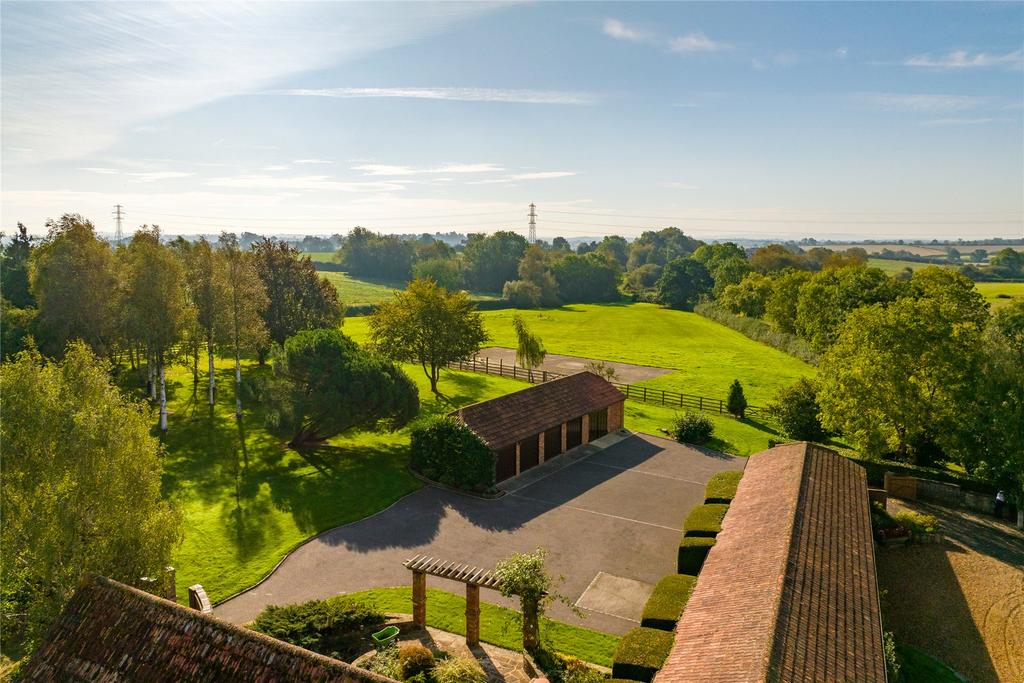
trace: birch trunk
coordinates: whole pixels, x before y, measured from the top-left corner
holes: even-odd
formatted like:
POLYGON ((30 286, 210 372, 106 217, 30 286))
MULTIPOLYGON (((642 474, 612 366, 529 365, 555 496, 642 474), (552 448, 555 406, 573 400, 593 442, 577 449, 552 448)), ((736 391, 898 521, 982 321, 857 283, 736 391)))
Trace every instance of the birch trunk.
POLYGON ((149 375, 149 381, 150 399, 155 401, 157 398, 157 370, 155 361, 151 356, 147 363, 149 375))
POLYGON ((160 427, 161 431, 166 432, 168 428, 167 417, 166 383, 165 378, 165 370, 162 360, 159 364, 159 383, 160 405, 160 427))
POLYGON ((209 393, 209 402, 212 407, 215 403, 216 381, 214 371, 214 358, 212 341, 208 340, 207 344, 208 358, 209 393))

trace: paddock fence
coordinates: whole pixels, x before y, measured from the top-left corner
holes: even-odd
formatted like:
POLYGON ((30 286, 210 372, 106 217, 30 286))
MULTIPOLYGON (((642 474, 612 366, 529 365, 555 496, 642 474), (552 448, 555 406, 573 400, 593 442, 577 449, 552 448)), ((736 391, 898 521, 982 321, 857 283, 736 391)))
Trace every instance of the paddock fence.
MULTIPOLYGON (((608 380, 624 394, 627 399, 651 404, 724 414, 728 414, 725 400, 664 389, 624 383, 608 380)), ((477 372, 511 378, 536 384, 567 376, 565 374, 550 371, 524 368, 515 364, 508 364, 499 359, 497 363, 493 363, 486 357, 481 359, 474 358, 449 362, 446 367, 455 370, 477 372)), ((760 420, 773 421, 772 416, 764 407, 748 405, 744 416, 760 420)))

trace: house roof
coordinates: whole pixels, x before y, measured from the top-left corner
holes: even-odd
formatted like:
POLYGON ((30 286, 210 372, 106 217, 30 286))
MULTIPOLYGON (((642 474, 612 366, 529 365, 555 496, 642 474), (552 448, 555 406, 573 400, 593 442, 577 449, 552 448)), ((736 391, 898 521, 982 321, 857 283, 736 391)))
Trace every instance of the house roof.
POLYGON ((24 681, 104 681, 127 680, 166 681, 234 681, 261 682, 295 680, 318 682, 361 683, 388 683, 389 679, 181 606, 112 580, 94 575, 86 575, 43 642, 20 673, 24 681))
POLYGON ((492 449, 499 449, 585 414, 606 408, 624 400, 624 396, 614 385, 593 373, 585 371, 535 385, 523 390, 461 408, 453 413, 492 449))
POLYGON ((865 469, 831 450, 804 443, 776 447, 750 457, 716 543, 706 561, 677 628, 672 650, 655 683, 702 683, 822 681, 885 683, 886 676, 865 469))

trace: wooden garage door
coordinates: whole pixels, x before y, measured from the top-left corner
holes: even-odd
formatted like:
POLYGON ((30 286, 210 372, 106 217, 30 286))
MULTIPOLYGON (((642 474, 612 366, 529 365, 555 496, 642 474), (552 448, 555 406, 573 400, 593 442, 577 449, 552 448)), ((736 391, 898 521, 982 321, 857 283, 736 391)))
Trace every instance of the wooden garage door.
POLYGON ((546 430, 544 437, 545 441, 545 460, 558 456, 562 453, 561 446, 561 425, 546 430))
POLYGON ((606 435, 608 432, 608 409, 603 409, 589 414, 589 442, 606 435))
POLYGON ((520 473, 538 465, 539 463, 539 441, 537 436, 525 439, 520 442, 520 473))
POLYGON ((573 448, 582 444, 582 416, 573 420, 567 421, 567 450, 573 448))
POLYGON ((515 476, 515 444, 497 451, 496 456, 496 480, 500 482, 511 477, 515 476))

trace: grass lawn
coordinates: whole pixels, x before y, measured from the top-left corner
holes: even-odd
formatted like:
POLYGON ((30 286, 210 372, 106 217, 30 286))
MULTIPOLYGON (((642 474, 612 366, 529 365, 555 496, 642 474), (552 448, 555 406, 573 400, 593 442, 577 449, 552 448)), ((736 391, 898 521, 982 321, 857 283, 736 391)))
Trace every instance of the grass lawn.
MULTIPOLYGON (((597 664, 610 667, 619 638, 612 635, 543 618, 540 629, 541 638, 557 651, 597 664)), ((510 650, 522 650, 521 614, 517 611, 481 601, 481 640, 510 650)), ((465 635, 465 597, 428 587, 427 622, 429 626, 461 635, 465 635)), ((406 614, 412 614, 411 587, 399 587, 375 589, 346 594, 351 598, 361 601, 381 611, 406 614)))
MULTIPOLYGON (((218 601, 255 583, 273 568, 289 550, 319 532, 363 518, 421 486, 407 471, 409 428, 392 433, 359 432, 334 438, 313 452, 300 453, 282 446, 284 440, 267 432, 259 408, 247 408, 243 422, 235 421, 232 368, 226 361, 218 365, 218 405, 211 413, 201 382, 198 400, 192 396, 190 372, 178 367, 168 372, 170 420, 165 446, 163 489, 166 495, 176 502, 184 515, 184 541, 174 555, 179 594, 184 600, 187 586, 202 582, 212 600, 218 601)), ((446 397, 439 399, 430 393, 428 381, 417 365, 405 368, 420 388, 422 414, 435 414, 522 388, 522 383, 503 378, 470 373, 444 372, 440 387, 446 397)), ((248 376, 262 371, 252 363, 242 370, 248 376)))
POLYGON ((897 644, 897 656, 900 663, 901 680, 905 683, 962 683, 963 679, 942 662, 909 645, 897 644))
MULTIPOLYGON (((815 372, 812 366, 697 314, 666 309, 653 304, 567 305, 557 309, 484 311, 483 315, 492 344, 515 348, 516 342, 511 322, 514 315, 521 314, 533 332, 541 337, 547 350, 552 353, 670 368, 678 371, 641 383, 648 386, 725 399, 732 379, 740 379, 750 404, 763 405, 781 388, 815 372)), ((367 339, 366 320, 353 317, 345 323, 344 332, 358 341, 367 339)))
POLYGON ((300 256, 308 256, 313 262, 334 262, 334 258, 337 252, 335 251, 329 251, 327 252, 302 252, 300 256))
POLYGON ((955 267, 955 264, 941 263, 927 263, 904 260, 873 258, 868 258, 868 266, 878 268, 891 275, 894 275, 909 267, 916 272, 916 271, 931 265, 937 265, 941 267, 955 267))
POLYGON ((976 287, 990 304, 991 310, 995 311, 1016 301, 1024 300, 1024 282, 977 282, 976 287))
POLYGON ((329 281, 335 287, 342 302, 347 305, 373 304, 390 299, 393 293, 404 287, 404 283, 386 283, 382 281, 371 281, 356 279, 343 272, 335 272, 321 271, 317 273, 329 281))

